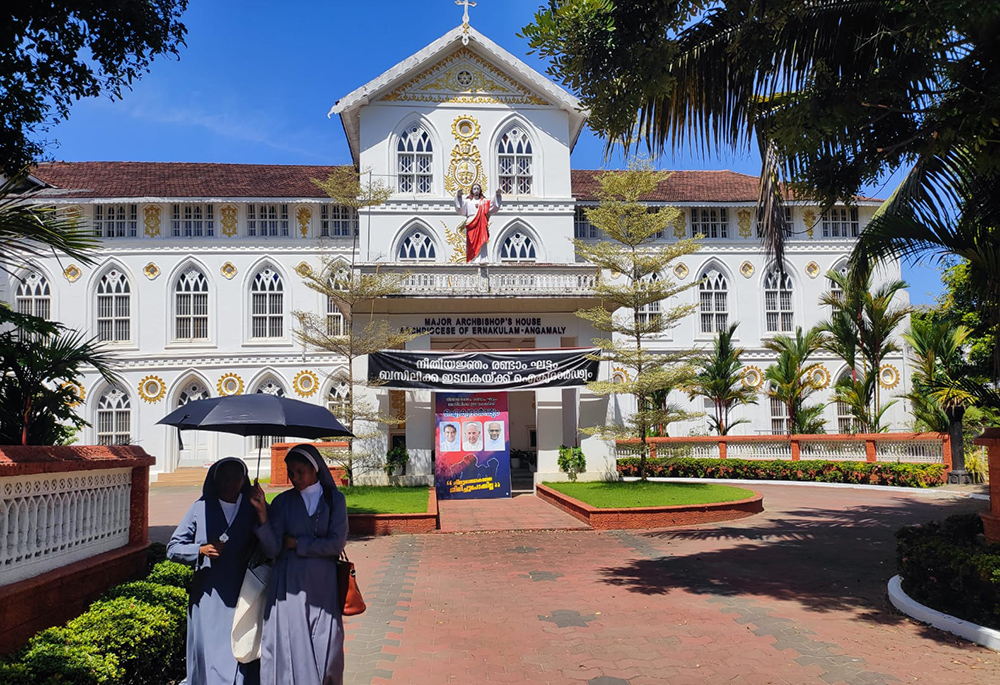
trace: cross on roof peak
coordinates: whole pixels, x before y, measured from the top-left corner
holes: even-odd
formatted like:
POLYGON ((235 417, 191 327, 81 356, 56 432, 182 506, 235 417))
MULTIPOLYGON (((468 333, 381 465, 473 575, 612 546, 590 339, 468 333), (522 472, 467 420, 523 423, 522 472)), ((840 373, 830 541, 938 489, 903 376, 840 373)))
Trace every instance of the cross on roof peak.
POLYGON ((468 45, 468 29, 470 28, 469 17, 469 7, 477 7, 477 2, 470 0, 455 0, 455 4, 459 6, 464 6, 463 22, 462 26, 463 30, 463 35, 462 39, 463 45, 468 45))

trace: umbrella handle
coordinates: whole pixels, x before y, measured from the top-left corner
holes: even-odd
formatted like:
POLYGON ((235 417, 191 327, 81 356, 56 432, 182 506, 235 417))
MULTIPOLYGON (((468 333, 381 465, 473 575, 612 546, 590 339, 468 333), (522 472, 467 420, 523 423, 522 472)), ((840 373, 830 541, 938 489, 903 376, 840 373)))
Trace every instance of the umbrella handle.
POLYGON ((261 453, 263 440, 263 436, 259 436, 258 441, 258 454, 256 474, 256 478, 259 482, 259 473, 260 469, 261 453))

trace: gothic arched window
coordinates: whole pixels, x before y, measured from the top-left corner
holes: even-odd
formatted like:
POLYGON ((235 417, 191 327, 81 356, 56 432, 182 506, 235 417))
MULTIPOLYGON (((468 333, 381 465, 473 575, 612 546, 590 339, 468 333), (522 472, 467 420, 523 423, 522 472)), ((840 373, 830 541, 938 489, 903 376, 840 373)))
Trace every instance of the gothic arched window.
POLYGON ((40 272, 32 271, 23 276, 18 285, 15 296, 15 306, 18 313, 34 316, 48 320, 51 316, 51 290, 47 280, 40 272))
POLYGON ((97 318, 98 340, 108 342, 130 342, 131 294, 130 284, 126 274, 116 269, 112 269, 105 273, 99 282, 97 289, 97 318))
POLYGON ((428 194, 432 192, 433 168, 433 148, 430 136, 419 124, 411 124, 400 136, 397 146, 397 191, 401 193, 428 194))
POLYGON ((791 332, 793 328, 794 311, 792 305, 792 282, 787 272, 779 277, 779 272, 774 268, 766 276, 764 280, 765 309, 766 321, 766 332, 771 333, 776 332, 780 333, 791 332))
POLYGON ((703 273, 700 288, 700 316, 701 324, 700 328, 702 333, 714 333, 726 329, 728 321, 728 285, 725 276, 715 268, 703 273))
POLYGON ((535 261, 537 256, 535 245, 530 235, 523 231, 516 230, 508 233, 501 247, 500 258, 501 261, 535 261))
MULTIPOLYGON (((282 384, 274 378, 266 378, 256 386, 255 394, 267 394, 279 397, 285 397, 285 390, 282 384)), ((276 443, 284 442, 284 436, 265 436, 261 435, 256 437, 254 448, 261 449, 265 449, 276 443)))
POLYGON ((509 194, 532 195, 533 164, 533 153, 531 141, 523 127, 516 124, 500 137, 497 150, 498 156, 499 184, 500 190, 504 193, 509 194))
MULTIPOLYGON (((848 403, 841 401, 836 401, 836 408, 838 433, 843 434, 852 434, 856 432, 855 425, 855 420, 848 403)), ((850 369, 843 373, 838 381, 837 385, 852 380, 850 369)))
POLYGON ((272 268, 268 266, 260 270, 255 277, 251 286, 251 338, 282 338, 284 317, 283 281, 280 275, 272 268))
POLYGON ((175 338, 179 340, 203 340, 208 339, 208 284, 205 275, 195 267, 182 273, 175 283, 174 293, 175 299, 175 338))
POLYGON ((341 381, 330 387, 327 396, 327 407, 337 418, 343 422, 348 421, 347 412, 350 405, 351 397, 351 385, 345 381, 341 381))
POLYGON ((436 247, 431 237, 425 232, 421 230, 415 230, 408 235, 400 244, 398 255, 399 261, 432 261, 436 260, 436 247))
POLYGON ((97 431, 97 443, 103 445, 125 445, 131 443, 131 434, 130 430, 131 418, 130 399, 125 389, 118 385, 113 385, 104 390, 98 401, 96 421, 97 431))
POLYGON ((210 398, 210 392, 206 386, 200 381, 196 380, 189 380, 183 387, 178 397, 177 406, 180 407, 185 405, 190 402, 210 398))
MULTIPOLYGON (((646 325, 651 323, 660 318, 661 314, 661 302, 657 300, 646 304, 640 307, 638 311, 638 322, 642 325, 646 325)), ((661 279, 657 273, 652 273, 642 279, 645 283, 654 283, 661 279)))

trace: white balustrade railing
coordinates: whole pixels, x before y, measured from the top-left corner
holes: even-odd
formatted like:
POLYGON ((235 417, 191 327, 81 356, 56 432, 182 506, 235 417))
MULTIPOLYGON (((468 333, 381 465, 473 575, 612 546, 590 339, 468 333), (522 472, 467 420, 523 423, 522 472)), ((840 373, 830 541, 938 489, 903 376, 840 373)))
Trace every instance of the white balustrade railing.
POLYGON ((124 546, 129 542, 131 482, 131 468, 54 473, 0 478, 0 585, 5 585, 124 546))
MULTIPOLYGON (((800 444, 800 460, 850 461, 866 461, 867 457, 865 441, 821 441, 811 442, 802 440, 800 444)), ((882 443, 878 444, 878 449, 882 449, 882 443)))
POLYGON ((876 458, 878 462, 921 463, 943 463, 943 444, 938 441, 919 441, 911 440, 889 441, 878 441, 876 448, 876 458))
POLYGON ((791 443, 788 441, 769 441, 761 440, 752 442, 727 442, 727 458, 736 459, 759 460, 792 460, 791 443))
POLYGON ((401 284, 401 296, 466 295, 523 296, 553 295, 570 296, 590 296, 598 282, 600 272, 595 266, 583 264, 545 265, 519 265, 497 264, 488 266, 456 264, 420 264, 411 266, 378 264, 360 266, 361 273, 407 273, 401 284))

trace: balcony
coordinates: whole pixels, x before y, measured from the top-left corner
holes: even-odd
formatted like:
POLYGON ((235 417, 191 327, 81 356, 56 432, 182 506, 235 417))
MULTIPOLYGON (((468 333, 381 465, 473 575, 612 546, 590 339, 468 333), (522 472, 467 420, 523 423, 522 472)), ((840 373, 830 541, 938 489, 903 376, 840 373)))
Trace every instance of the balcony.
POLYGON ((589 264, 495 264, 483 265, 430 263, 424 264, 400 264, 372 263, 359 266, 362 274, 395 273, 404 275, 401 293, 380 300, 375 309, 384 313, 417 313, 439 311, 487 312, 516 310, 527 311, 568 312, 601 304, 594 291, 599 279, 600 268, 589 264))

